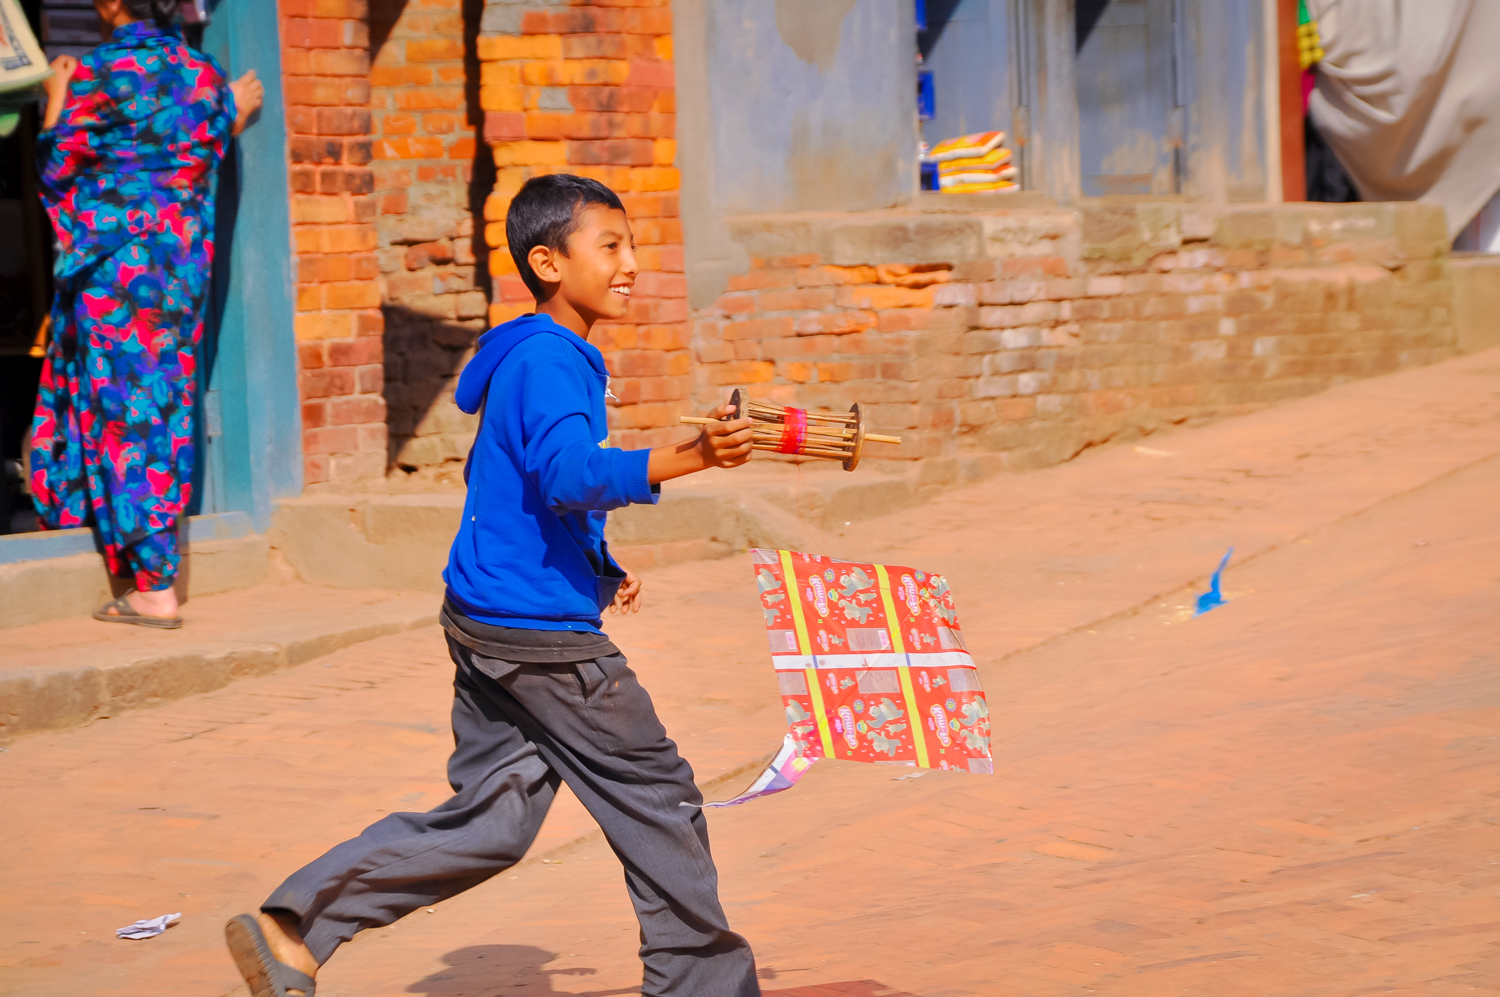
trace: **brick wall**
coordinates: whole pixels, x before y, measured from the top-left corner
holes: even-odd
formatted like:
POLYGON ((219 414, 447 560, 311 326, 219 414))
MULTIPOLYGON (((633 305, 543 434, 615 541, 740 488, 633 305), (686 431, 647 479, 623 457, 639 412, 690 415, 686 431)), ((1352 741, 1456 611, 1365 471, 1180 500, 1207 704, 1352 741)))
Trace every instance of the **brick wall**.
POLYGON ((484 209, 490 270, 495 282, 489 318, 494 324, 533 310, 532 302, 505 247, 504 218, 511 197, 529 177, 552 172, 570 172, 593 177, 620 193, 631 218, 641 269, 626 320, 596 329, 591 340, 602 349, 612 374, 612 442, 625 447, 654 446, 682 436, 675 418, 686 410, 693 383, 687 337, 687 307, 674 140, 675 110, 669 0, 588 0, 570 3, 489 1, 477 47, 481 66, 479 99, 484 112, 483 137, 493 150, 497 181, 484 209))
POLYGON ((871 445, 866 456, 924 460, 922 475, 934 483, 1066 460, 1086 447, 1185 421, 1233 413, 1320 390, 1332 383, 1441 359, 1455 350, 1445 224, 1440 210, 1417 204, 1259 206, 1254 208, 1145 204, 1066 210, 992 211, 968 216, 895 212, 749 219, 736 223, 753 263, 694 324, 698 401, 707 406, 735 385, 777 402, 843 409, 856 400, 868 406, 872 427, 905 436, 900 449, 871 445))
POLYGON ((296 334, 300 367, 305 483, 312 490, 369 481, 385 474, 387 434, 383 393, 383 326, 371 164, 369 93, 369 47, 366 0, 280 0, 297 290, 296 334))
POLYGON ((476 126, 481 124, 475 45, 483 6, 474 0, 372 0, 370 18, 372 34, 371 104, 378 251, 383 281, 385 384, 392 466, 415 476, 414 480, 455 479, 473 435, 476 421, 452 405, 452 386, 478 335, 487 328, 488 252, 474 225, 493 184, 493 167, 488 148, 476 142, 476 126))

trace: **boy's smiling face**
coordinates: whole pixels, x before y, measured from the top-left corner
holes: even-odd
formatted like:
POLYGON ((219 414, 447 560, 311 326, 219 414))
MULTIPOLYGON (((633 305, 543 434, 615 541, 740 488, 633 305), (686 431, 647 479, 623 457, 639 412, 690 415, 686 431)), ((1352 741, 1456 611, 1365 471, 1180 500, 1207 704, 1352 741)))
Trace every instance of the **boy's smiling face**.
POLYGON ((573 329, 584 336, 596 321, 623 319, 628 311, 631 290, 638 272, 631 231, 625 212, 600 204, 587 204, 579 210, 577 228, 568 239, 566 256, 542 246, 534 247, 527 259, 550 292, 537 309, 550 314, 563 325, 573 328, 575 323, 567 320, 575 315, 583 327, 573 329))

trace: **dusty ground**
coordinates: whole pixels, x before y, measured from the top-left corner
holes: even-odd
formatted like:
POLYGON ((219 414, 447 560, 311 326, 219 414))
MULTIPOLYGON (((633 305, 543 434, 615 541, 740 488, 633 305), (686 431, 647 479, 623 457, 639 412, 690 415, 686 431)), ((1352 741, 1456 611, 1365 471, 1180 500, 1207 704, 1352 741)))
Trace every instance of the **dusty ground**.
MULTIPOLYGON (((1500 809, 1500 357, 1486 355, 1352 386, 1266 413, 1089 455, 1063 468, 989 482, 922 509, 807 540, 828 553, 927 566, 948 574, 995 713, 997 775, 896 778, 885 768, 825 762, 790 793, 710 816, 729 915, 756 946, 767 991, 787 995, 1214 994, 1443 994, 1500 988, 1500 857, 1494 850, 1500 809), (1186 611, 1194 587, 1232 544, 1227 605, 1195 620, 1186 611)), ((289 870, 389 810, 426 808, 443 799, 448 669, 436 630, 391 636, 197 698, 12 743, 0 759, 6 846, 0 853, 0 993, 35 994, 233 994, 237 980, 217 938, 225 916, 254 906, 289 870), (153 941, 117 942, 113 927, 178 909, 184 922, 153 941)), ((628 994, 639 981, 634 925, 614 860, 570 798, 559 804, 528 862, 466 895, 355 940, 323 970, 319 996, 628 994)), ((648 613, 613 627, 700 775, 728 796, 779 738, 779 711, 743 557, 656 572, 648 613)))

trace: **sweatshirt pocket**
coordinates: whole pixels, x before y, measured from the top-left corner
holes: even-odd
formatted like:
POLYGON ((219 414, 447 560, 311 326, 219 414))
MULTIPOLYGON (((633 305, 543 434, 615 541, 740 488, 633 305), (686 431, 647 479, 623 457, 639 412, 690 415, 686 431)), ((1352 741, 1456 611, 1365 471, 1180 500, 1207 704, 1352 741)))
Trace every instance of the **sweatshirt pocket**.
POLYGON ((607 543, 601 541, 602 571, 596 578, 598 607, 601 613, 612 604, 620 587, 626 576, 624 570, 619 567, 610 555, 607 543))

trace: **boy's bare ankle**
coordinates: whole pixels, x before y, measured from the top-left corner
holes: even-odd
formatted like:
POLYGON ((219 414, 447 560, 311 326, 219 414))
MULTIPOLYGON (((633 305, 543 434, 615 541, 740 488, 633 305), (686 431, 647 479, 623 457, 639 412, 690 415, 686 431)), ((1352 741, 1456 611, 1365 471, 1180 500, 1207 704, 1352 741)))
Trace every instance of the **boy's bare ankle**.
POLYGON ((301 937, 296 918, 285 914, 269 914, 261 911, 256 917, 274 958, 280 962, 310 976, 315 976, 319 966, 301 937))

